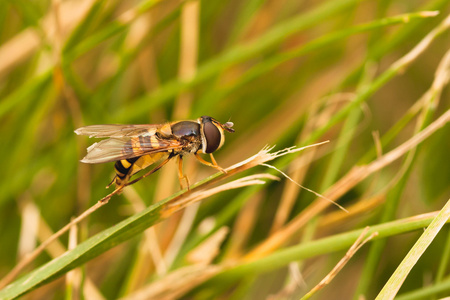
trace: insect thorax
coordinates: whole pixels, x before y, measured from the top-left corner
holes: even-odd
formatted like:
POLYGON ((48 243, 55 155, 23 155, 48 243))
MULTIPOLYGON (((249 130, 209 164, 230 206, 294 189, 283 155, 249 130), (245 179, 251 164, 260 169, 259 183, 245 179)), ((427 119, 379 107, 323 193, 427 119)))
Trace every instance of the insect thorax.
POLYGON ((187 154, 192 153, 196 153, 201 147, 201 140, 200 136, 184 136, 179 138, 182 141, 183 145, 182 149, 180 150, 175 151, 174 154, 186 155, 187 154))
POLYGON ((177 138, 182 142, 183 146, 181 150, 174 152, 176 154, 184 155, 190 153, 194 153, 198 151, 201 147, 200 125, 196 122, 192 121, 182 121, 176 123, 171 126, 173 136, 177 138))

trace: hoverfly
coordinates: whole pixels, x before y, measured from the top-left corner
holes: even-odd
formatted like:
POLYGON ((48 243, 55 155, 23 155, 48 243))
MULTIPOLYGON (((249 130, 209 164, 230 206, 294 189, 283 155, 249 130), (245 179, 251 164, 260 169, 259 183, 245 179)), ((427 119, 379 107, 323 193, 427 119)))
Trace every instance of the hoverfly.
POLYGON ((185 179, 189 190, 189 180, 183 175, 182 166, 183 156, 193 153, 200 162, 221 171, 226 172, 217 163, 212 153, 220 148, 223 144, 225 139, 224 130, 228 132, 234 132, 233 123, 229 122, 222 124, 218 121, 208 116, 203 116, 195 120, 177 121, 164 124, 126 125, 94 125, 83 127, 75 130, 75 134, 99 138, 107 138, 88 147, 86 156, 80 162, 95 164, 115 161, 115 176, 109 186, 115 183, 117 190, 134 183, 158 170, 173 158, 178 157, 178 174, 181 188, 183 179, 185 179), (130 182, 131 176, 161 160, 162 162, 146 174, 130 182), (210 154, 211 163, 200 157, 200 153, 210 154))

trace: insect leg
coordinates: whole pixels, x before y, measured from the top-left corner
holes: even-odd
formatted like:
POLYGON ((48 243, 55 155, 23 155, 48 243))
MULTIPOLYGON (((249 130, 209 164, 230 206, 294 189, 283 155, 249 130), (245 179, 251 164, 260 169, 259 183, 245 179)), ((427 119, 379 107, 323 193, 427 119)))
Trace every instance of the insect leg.
POLYGON ((106 187, 107 190, 111 185, 115 183, 117 175, 115 175, 112 180, 106 187))
POLYGON ((210 153, 211 160, 213 165, 219 168, 219 170, 220 170, 225 173, 227 172, 219 166, 218 165, 212 153, 210 153))
POLYGON ((171 157, 172 158, 174 157, 171 155, 169 155, 169 157, 163 161, 163 162, 153 169, 147 173, 134 180, 127 183, 123 186, 127 186, 133 184, 150 175, 156 172, 157 171, 170 161, 171 157))
POLYGON ((212 154, 210 154, 212 162, 213 163, 208 162, 201 157, 198 153, 195 153, 195 156, 201 163, 214 168, 224 173, 225 174, 227 173, 224 169, 219 166, 215 160, 212 154))
POLYGON ((188 178, 188 177, 183 174, 183 159, 182 155, 179 155, 178 158, 178 174, 180 186, 181 189, 183 189, 183 187, 182 180, 185 179, 187 184, 187 190, 190 191, 190 184, 188 178))

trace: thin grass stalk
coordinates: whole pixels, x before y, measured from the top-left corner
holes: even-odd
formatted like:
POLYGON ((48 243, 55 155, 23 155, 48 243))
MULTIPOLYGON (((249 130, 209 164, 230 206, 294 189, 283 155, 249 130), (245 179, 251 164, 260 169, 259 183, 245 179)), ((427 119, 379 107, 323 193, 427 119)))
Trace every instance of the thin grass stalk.
POLYGON ((450 228, 446 227, 447 233, 447 235, 445 245, 443 248, 441 257, 438 269, 436 276, 435 283, 436 284, 442 283, 443 280, 448 268, 450 260, 450 228))
MULTIPOLYGON (((56 99, 55 91, 53 89, 50 85, 46 85, 44 90, 41 93, 43 101, 39 103, 33 112, 25 118, 25 124, 23 124, 23 129, 24 134, 15 139, 15 142, 11 144, 9 152, 10 152, 9 159, 3 166, 6 173, 14 174, 17 169, 24 166, 25 162, 29 160, 33 153, 34 148, 29 146, 35 142, 37 136, 37 132, 39 128, 38 124, 44 119, 55 103, 56 99)), ((9 183, 5 181, 0 184, 0 189, 7 191, 9 183)))
MULTIPOLYGON (((400 300, 423 300, 435 298, 440 295, 445 297, 449 293, 450 289, 450 278, 447 278, 443 281, 430 286, 422 287, 407 293, 401 294, 394 299, 400 300)), ((445 299, 444 297, 439 299, 445 299)))
MULTIPOLYGON (((54 70, 55 86, 58 92, 65 98, 68 108, 71 121, 76 129, 84 125, 80 104, 73 91, 66 81, 61 71, 62 59, 62 47, 64 40, 62 29, 61 12, 61 0, 53 0, 51 8, 53 17, 55 33, 53 38, 50 42, 52 47, 53 62, 55 66, 54 70)), ((90 168, 86 165, 79 165, 77 171, 77 189, 76 198, 81 212, 88 208, 88 204, 90 197, 90 168)), ((84 275, 81 269, 77 268, 69 272, 66 276, 66 289, 67 287, 66 299, 79 299, 84 288, 84 275)), ((88 228, 87 222, 72 226, 69 231, 69 242, 68 249, 72 249, 82 240, 87 236, 88 228)), ((78 139, 78 143, 77 148, 79 154, 86 148, 86 144, 85 140, 78 139)))
MULTIPOLYGON (((365 229, 358 229, 309 242, 305 244, 301 244, 277 251, 267 256, 254 261, 243 262, 225 271, 211 280, 209 284, 214 285, 215 282, 221 282, 224 284, 235 281, 250 275, 264 273, 281 267, 292 261, 305 259, 337 251, 345 250, 352 245, 365 229)), ((372 239, 377 240, 424 228, 430 225, 439 212, 434 212, 411 217, 377 225, 370 227, 368 235, 376 232, 379 234, 372 239)))
POLYGON ((359 216, 367 214, 375 210, 384 202, 385 198, 385 193, 380 193, 376 195, 368 198, 363 198, 359 201, 352 205, 347 208, 348 212, 341 211, 337 211, 329 213, 320 219, 319 225, 320 229, 329 230, 334 228, 337 226, 345 224, 349 220, 353 220, 358 219, 359 216))
POLYGON ((239 11, 239 15, 236 18, 234 26, 231 28, 231 32, 227 41, 227 46, 230 47, 234 44, 245 38, 248 33, 250 27, 254 24, 255 20, 258 20, 258 16, 264 8, 264 1, 258 0, 251 0, 246 2, 246 5, 239 11))
MULTIPOLYGON (((35 28, 27 28, 9 40, 0 47, 0 57, 7 57, 10 59, 1 60, 0 65, 0 77, 4 76, 18 64, 29 58, 32 55, 43 47, 47 37, 52 35, 53 24, 49 19, 53 18, 50 14, 43 17, 40 23, 40 26, 35 28)), ((77 9, 73 10, 73 5, 75 1, 67 1, 63 3, 63 10, 72 9, 69 17, 63 19, 64 23, 63 25, 65 29, 72 28, 82 17, 89 8, 93 1, 91 0, 86 0, 82 1, 78 1, 77 9)))
MULTIPOLYGON (((370 50, 370 56, 372 60, 379 61, 389 53, 399 47, 399 46, 412 39, 417 39, 417 31, 425 26, 426 26, 427 19, 418 19, 417 21, 402 28, 390 36, 388 36, 383 39, 383 43, 377 42, 370 50)), ((446 12, 448 5, 448 0, 435 0, 426 2, 416 11, 433 11, 446 12)), ((355 68, 351 74, 350 74, 343 80, 338 88, 341 89, 352 84, 360 78, 360 75, 364 68, 364 64, 362 64, 357 68, 355 68)))
MULTIPOLYGON (((362 112, 360 107, 355 107, 349 114, 345 120, 336 143, 336 148, 331 157, 323 181, 322 180, 320 191, 324 191, 334 183, 338 177, 339 171, 345 159, 345 157, 349 150, 350 145, 354 137, 357 132, 358 124, 362 112)), ((356 94, 360 92, 369 84, 373 77, 373 66, 370 60, 367 64, 359 85, 357 89, 356 94)), ((353 102, 353 99, 349 100, 353 102)))
POLYGON ((360 248, 378 234, 377 232, 373 232, 369 237, 367 234, 369 227, 365 227, 361 234, 350 248, 345 255, 336 265, 328 275, 324 277, 320 283, 318 284, 305 295, 300 299, 303 300, 310 299, 311 297, 321 289, 322 289, 332 281, 334 277, 336 277, 341 270, 356 253, 360 248))
POLYGON ((83 38, 93 26, 97 21, 102 10, 104 8, 105 2, 101 1, 95 1, 75 27, 70 34, 65 43, 62 49, 63 54, 67 53, 71 49, 77 46, 77 45, 83 38))
MULTIPOLYGON (((380 144, 383 149, 388 147, 389 145, 395 138, 420 112, 425 104, 424 99, 419 99, 415 104, 411 106, 399 120, 382 136, 380 140, 380 144)), ((358 164, 363 164, 368 162, 374 159, 377 155, 377 151, 375 147, 373 147, 359 160, 358 164)))
MULTIPOLYGON (((343 125, 336 143, 335 149, 328 163, 328 166, 324 178, 321 183, 320 191, 324 191, 330 187, 336 180, 338 178, 339 170, 344 162, 346 154, 347 153, 354 135, 356 134, 361 113, 361 109, 358 107, 350 112, 343 125)), ((363 86, 368 85, 373 75, 373 71, 369 62, 360 83, 358 90, 361 90, 363 86)), ((318 216, 313 219, 306 225, 310 235, 313 236, 316 231, 319 224, 317 220, 318 216)), ((301 299, 309 299, 316 291, 313 289, 301 299)), ((315 289, 319 290, 321 287, 316 286, 315 289)), ((309 240, 302 240, 302 242, 306 242, 309 240)), ((345 211, 348 215, 349 211, 345 211)))
POLYGON ((33 79, 26 82, 17 90, 1 100, 0 105, 0 118, 2 118, 16 106, 19 105, 27 106, 29 100, 30 102, 33 98, 32 96, 39 92, 46 86, 51 82, 51 72, 45 72, 37 76, 33 79))
MULTIPOLYGON (((313 159, 317 152, 312 150, 313 151, 309 151, 295 160, 290 166, 289 171, 289 176, 293 181, 288 180, 283 189, 278 207, 269 233, 272 234, 281 228, 286 222, 294 206, 297 197, 300 192, 301 187, 297 185, 302 183, 305 176, 313 159)), ((300 134, 297 138, 296 143, 300 143, 303 138, 311 133, 314 128, 318 126, 318 119, 329 117, 318 113, 318 105, 312 105, 308 113, 308 120, 300 134)))
POLYGON ((203 243, 196 248, 189 252, 186 257, 186 261, 190 264, 195 265, 207 265, 212 263, 215 258, 219 255, 221 250, 221 246, 223 242, 228 235, 229 231, 228 227, 224 226, 217 231, 209 238, 203 243))
POLYGON ((188 239, 183 246, 183 249, 181 249, 180 254, 174 263, 173 268, 181 266, 182 262, 182 257, 195 248, 212 235, 218 230, 227 224, 231 219, 235 217, 245 204, 248 200, 254 193, 253 188, 247 188, 239 194, 232 199, 230 203, 223 208, 220 213, 215 220, 214 225, 208 233, 201 235, 195 234, 188 239))
MULTIPOLYGON (((254 288, 255 284, 257 281, 257 276, 248 275, 240 281, 240 283, 236 289, 235 289, 230 297, 231 299, 229 300, 240 300, 246 297, 253 287, 254 288)), ((221 295, 222 294, 227 291, 227 287, 225 285, 221 285, 220 287, 220 291, 222 291, 221 295)), ((211 297, 213 297, 218 294, 218 293, 214 291, 210 291, 211 297)))
MULTIPOLYGON (((155 273, 159 276, 162 276, 167 273, 167 266, 164 264, 163 257, 154 226, 144 231, 143 237, 137 247, 133 264, 129 269, 120 292, 119 293, 120 296, 126 295, 131 293, 142 286, 150 274, 155 273)), ((138 194, 133 187, 124 190, 124 195, 130 202, 130 203, 133 208, 133 213, 138 213, 146 208, 146 205, 144 201, 138 194)))
POLYGON ((444 225, 450 220, 450 198, 436 217, 432 221, 425 231, 417 241, 391 276, 380 292, 375 299, 394 299, 406 278, 411 270, 428 247, 444 225))
POLYGON ((253 231, 257 226, 258 217, 260 213, 260 208, 264 195, 263 191, 261 191, 253 195, 246 202, 242 207, 238 214, 237 213, 235 224, 232 229, 228 242, 225 248, 224 254, 220 260, 223 261, 239 259, 245 251, 246 244, 250 238, 253 231))
MULTIPOLYGON (((378 159, 367 165, 355 167, 325 192, 324 196, 329 199, 336 201, 345 193, 370 175, 382 169, 404 155, 407 151, 416 146, 450 121, 450 109, 444 113, 444 114, 425 129, 395 149, 387 153, 378 159)), ((331 203, 326 201, 316 202, 308 206, 308 207, 283 228, 256 247, 251 252, 246 255, 246 260, 250 261, 264 256, 283 245, 286 241, 311 219, 325 209, 331 203)))
MULTIPOLYGON (((288 181, 285 186, 281 199, 279 207, 276 213, 274 221, 272 225, 270 235, 274 234, 283 227, 288 219, 288 217, 292 212, 291 210, 297 198, 300 191, 300 186, 298 186, 299 178, 302 181, 308 170, 305 166, 309 166, 317 152, 315 151, 310 151, 295 161, 302 167, 296 166, 293 175, 294 175, 293 179, 297 184, 288 181), (305 160, 308 163, 304 163, 305 160), (295 189, 292 188, 293 185, 295 189)), ((311 134, 313 130, 319 126, 321 120, 327 120, 334 113, 335 107, 324 111, 319 114, 318 111, 318 104, 313 106, 308 114, 308 121, 305 125, 300 135, 297 139, 297 143, 299 143, 307 136, 311 134)), ((316 217, 307 224, 303 230, 300 243, 306 243, 312 240, 318 223, 316 217)), ((294 284, 291 271, 286 282, 287 285, 278 294, 282 293, 287 289, 294 284)), ((295 266, 299 271, 303 266, 303 261, 290 263, 290 266, 295 266)), ((322 187, 319 191, 325 190, 322 187)), ((294 167, 293 163, 290 168, 294 167)))
MULTIPOLYGON (((441 93, 448 83, 450 79, 450 52, 449 50, 440 63, 435 74, 435 79, 431 87, 418 102, 425 102, 421 114, 416 122, 415 135, 431 123, 431 117, 439 103, 441 93)), ((414 165, 414 162, 420 149, 420 144, 417 148, 411 149, 405 158, 399 172, 400 178, 394 179, 397 181, 394 187, 387 193, 387 197, 384 209, 379 222, 387 222, 393 219, 397 212, 398 205, 414 165)), ((372 244, 362 273, 361 280, 355 293, 354 300, 366 294, 371 284, 373 275, 378 267, 381 256, 385 246, 386 241, 380 241, 372 244)))

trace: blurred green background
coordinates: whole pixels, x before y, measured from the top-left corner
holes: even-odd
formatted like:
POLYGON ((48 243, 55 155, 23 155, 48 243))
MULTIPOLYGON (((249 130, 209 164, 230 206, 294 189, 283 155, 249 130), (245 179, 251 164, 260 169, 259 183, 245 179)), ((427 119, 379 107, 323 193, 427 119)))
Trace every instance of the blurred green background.
MULTIPOLYGON (((3 178, 0 182, 0 277, 6 275, 23 256, 49 235, 46 230, 56 231, 108 193, 104 188, 113 178, 113 164, 85 165, 79 162, 93 140, 76 136, 73 131, 84 125, 114 123, 135 124, 158 123, 209 115, 223 122, 234 121, 236 133, 226 135, 225 146, 214 155, 220 166, 227 167, 256 153, 266 145, 276 145, 276 149, 328 140, 332 141, 302 158, 302 153, 293 155, 281 168, 306 187, 322 193, 357 165, 366 164, 376 159, 374 131, 380 135, 382 154, 392 150, 442 115, 450 106, 449 88, 445 87, 428 102, 419 99, 432 87, 439 64, 450 47, 448 27, 408 66, 383 79, 395 62, 410 51, 450 14, 449 0, 344 1, 171 1, 0 1, 0 164, 3 178), (414 14, 424 10, 440 12, 435 16, 414 14)), ((81 292, 88 299, 113 299, 130 295, 159 280, 167 273, 189 265, 184 256, 193 246, 188 243, 208 231, 227 226, 229 232, 218 245, 215 264, 237 261, 298 215, 315 199, 313 194, 300 190, 285 180, 267 183, 262 189, 233 190, 215 196, 190 211, 191 222, 172 259, 165 258, 168 271, 156 271, 153 259, 142 257, 145 246, 142 234, 92 260, 82 269, 81 292)), ((450 129, 447 125, 425 140, 406 161, 400 159, 357 185, 339 199, 339 203, 351 211, 348 215, 332 206, 286 240, 283 247, 396 219, 439 210, 450 196, 450 129)), ((230 280, 225 284, 210 281, 193 284, 176 297, 195 299, 297 299, 321 280, 346 252, 342 251, 316 257, 265 274, 255 273, 230 280), (301 280, 295 277, 292 268, 301 273, 301 280)), ((361 293, 373 299, 422 231, 407 234, 391 237, 372 254, 372 267, 368 266, 370 245, 362 248, 331 284, 315 295, 315 299, 351 299, 361 293)), ((170 164, 161 171, 133 186, 133 194, 116 197, 79 227, 79 242, 112 226, 137 211, 179 190, 175 164, 170 164)), ((447 225, 410 274, 400 293, 435 285, 448 277, 448 242, 449 231, 447 225)), ((77 299, 76 288, 62 278, 31 292, 24 299, 77 299)), ((177 241, 176 231, 186 214, 182 212, 156 226, 154 233, 163 254, 177 241)), ((216 172, 188 158, 184 170, 192 183, 216 172)), ((54 258, 56 250, 41 255, 23 274, 54 258)), ((67 247, 68 239, 66 234, 60 240, 60 247, 67 247)), ((438 296, 449 295, 448 285, 438 296)), ((259 167, 257 172, 266 172, 267 168, 259 167)))

